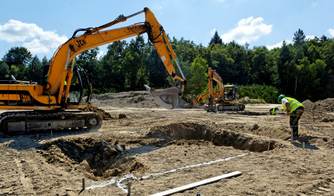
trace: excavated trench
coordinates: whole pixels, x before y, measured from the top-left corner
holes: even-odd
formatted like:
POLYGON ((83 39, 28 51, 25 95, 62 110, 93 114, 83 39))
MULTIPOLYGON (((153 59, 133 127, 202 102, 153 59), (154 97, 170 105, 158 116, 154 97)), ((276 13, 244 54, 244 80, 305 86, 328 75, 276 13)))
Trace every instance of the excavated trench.
POLYGON ((85 138, 65 139, 62 138, 45 144, 39 147, 42 151, 38 151, 46 158, 47 163, 63 166, 72 170, 79 170, 85 173, 87 177, 96 178, 102 177, 103 178, 114 176, 136 171, 140 172, 146 169, 144 165, 138 161, 137 161, 135 157, 126 156, 124 146, 116 144, 112 141, 108 141, 100 139, 85 138))
POLYGON ((255 152, 260 152, 272 150, 277 147, 283 145, 278 143, 274 140, 269 139, 265 139, 260 137, 234 131, 221 129, 207 125, 203 124, 193 123, 175 123, 164 126, 161 126, 152 128, 147 135, 147 137, 155 137, 163 139, 167 141, 176 140, 200 140, 209 141, 218 146, 231 146, 237 149, 250 151, 255 152))
MULTIPOLYGON (((258 136, 240 132, 222 129, 217 127, 204 124, 192 123, 175 123, 164 126, 152 127, 145 138, 137 140, 135 147, 127 149, 122 145, 115 141, 104 138, 62 138, 42 144, 39 148, 38 152, 43 155, 48 163, 63 167, 70 171, 77 170, 84 173, 88 178, 95 179, 108 178, 112 176, 117 176, 129 173, 143 173, 148 168, 143 164, 137 160, 135 155, 147 153, 153 151, 170 144, 174 141, 183 141, 183 140, 204 142, 203 141, 211 142, 215 145, 220 146, 231 146, 237 149, 255 152, 262 152, 272 150, 282 145, 276 141, 258 136), (152 143, 145 143, 146 139, 156 141, 152 143)), ((134 145, 129 141, 122 141, 127 144, 134 145)))

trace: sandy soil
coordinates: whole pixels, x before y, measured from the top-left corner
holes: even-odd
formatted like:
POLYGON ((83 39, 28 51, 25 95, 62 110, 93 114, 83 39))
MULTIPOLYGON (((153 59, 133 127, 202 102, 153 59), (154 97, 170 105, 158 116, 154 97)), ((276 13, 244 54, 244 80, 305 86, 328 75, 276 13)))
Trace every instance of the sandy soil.
POLYGON ((102 128, 96 132, 48 133, 35 135, 10 137, 0 136, 0 167, 1 171, 0 194, 27 195, 102 195, 126 195, 123 189, 130 181, 132 195, 148 195, 233 171, 242 171, 241 176, 198 187, 175 195, 195 195, 199 193, 203 195, 334 195, 334 126, 333 99, 314 103, 305 101, 306 110, 300 122, 301 139, 293 143, 289 142, 290 132, 288 125, 288 116, 281 114, 274 116, 267 115, 267 110, 276 105, 264 104, 246 105, 246 112, 208 113, 200 109, 183 109, 169 110, 157 107, 144 92, 129 92, 131 93, 112 94, 97 96, 94 102, 112 116, 111 120, 104 121, 102 128), (242 156, 197 167, 183 168, 187 166, 237 156, 242 156), (86 190, 82 191, 82 179, 84 179, 86 190), (133 174, 131 178, 123 179, 127 174, 133 174), (172 172, 160 173, 176 169, 172 172))

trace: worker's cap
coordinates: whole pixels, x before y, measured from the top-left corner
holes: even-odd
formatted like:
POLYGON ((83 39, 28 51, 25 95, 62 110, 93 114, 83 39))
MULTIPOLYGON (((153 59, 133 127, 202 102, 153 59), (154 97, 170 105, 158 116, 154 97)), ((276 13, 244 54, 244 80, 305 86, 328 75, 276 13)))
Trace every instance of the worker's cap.
POLYGON ((281 102, 281 100, 286 96, 282 94, 279 95, 277 100, 279 101, 277 102, 281 102))

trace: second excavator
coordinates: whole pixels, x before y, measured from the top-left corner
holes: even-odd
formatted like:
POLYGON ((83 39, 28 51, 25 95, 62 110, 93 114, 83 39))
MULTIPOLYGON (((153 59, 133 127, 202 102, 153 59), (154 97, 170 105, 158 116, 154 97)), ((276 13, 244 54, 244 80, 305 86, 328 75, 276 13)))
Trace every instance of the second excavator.
POLYGON ((205 109, 209 112, 235 111, 242 111, 245 109, 245 105, 238 102, 237 97, 237 87, 234 85, 224 85, 222 79, 217 72, 213 69, 209 67, 208 70, 208 81, 207 92, 204 93, 196 97, 193 101, 194 106, 199 104, 199 103, 207 101, 208 102, 205 109))
MULTIPOLYGON (((128 16, 121 15, 114 20, 106 24, 96 27, 81 28, 74 31, 72 37, 58 48, 51 59, 48 71, 47 81, 43 84, 39 84, 35 82, 14 80, 0 81, 0 110, 16 110, 0 113, 0 131, 10 134, 52 130, 77 129, 96 129, 100 127, 102 122, 101 116, 96 112, 89 110, 91 106, 89 102, 91 91, 91 87, 86 75, 82 70, 73 63, 75 57, 84 51, 94 48, 98 46, 136 36, 147 32, 148 38, 153 45, 164 65, 164 67, 175 83, 175 86, 167 90, 166 96, 176 96, 182 93, 184 89, 185 79, 175 53, 162 26, 161 26, 152 12, 148 8, 144 8, 143 10, 128 16), (109 29, 110 27, 114 26, 142 13, 145 15, 145 21, 124 27, 109 29), (75 90, 78 95, 76 99, 71 99, 71 95, 75 90), (88 91, 87 99, 83 102, 83 96, 88 91)), ((165 95, 161 91, 158 96, 165 95)))

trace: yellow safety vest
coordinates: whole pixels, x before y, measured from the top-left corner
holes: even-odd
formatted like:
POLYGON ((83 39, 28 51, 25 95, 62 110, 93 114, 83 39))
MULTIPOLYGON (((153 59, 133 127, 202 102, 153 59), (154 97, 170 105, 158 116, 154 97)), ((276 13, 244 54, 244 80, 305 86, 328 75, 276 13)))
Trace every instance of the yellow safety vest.
POLYGON ((293 98, 289 97, 284 97, 288 100, 290 113, 296 110, 297 108, 302 107, 304 108, 304 105, 297 100, 293 98))

